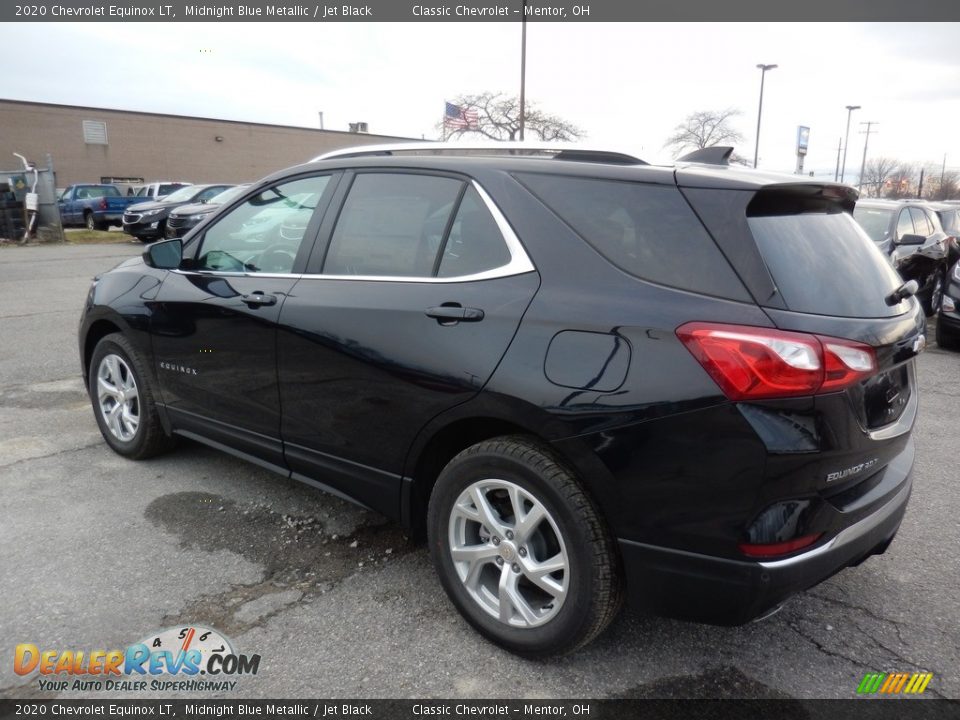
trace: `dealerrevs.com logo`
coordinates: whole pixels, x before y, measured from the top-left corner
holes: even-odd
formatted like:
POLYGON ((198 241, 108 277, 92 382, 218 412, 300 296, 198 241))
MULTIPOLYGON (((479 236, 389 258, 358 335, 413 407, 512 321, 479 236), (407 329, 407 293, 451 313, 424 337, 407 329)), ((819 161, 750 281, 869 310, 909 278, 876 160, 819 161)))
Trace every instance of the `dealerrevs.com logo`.
POLYGON ((257 674, 261 657, 257 654, 247 655, 237 653, 230 640, 216 630, 200 626, 163 629, 122 650, 73 650, 43 649, 32 643, 17 644, 14 654, 14 670, 20 676, 38 673, 38 688, 43 691, 120 691, 127 692, 152 691, 233 691, 238 683, 237 676, 257 674))
POLYGON ((875 694, 888 695, 905 694, 909 695, 916 694, 923 694, 933 677, 933 673, 894 673, 866 673, 857 689, 857 694, 875 694))

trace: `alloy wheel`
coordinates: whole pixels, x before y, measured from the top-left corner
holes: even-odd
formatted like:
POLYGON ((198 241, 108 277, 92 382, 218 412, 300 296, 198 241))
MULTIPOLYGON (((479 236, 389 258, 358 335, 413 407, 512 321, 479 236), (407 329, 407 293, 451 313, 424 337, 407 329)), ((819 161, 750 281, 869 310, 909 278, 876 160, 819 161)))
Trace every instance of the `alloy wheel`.
POLYGON ((140 423, 140 412, 139 393, 134 375, 127 362, 118 354, 109 354, 104 356, 98 367, 97 376, 97 394, 99 410, 104 421, 111 434, 117 439, 123 442, 129 442, 135 437, 140 423))
POLYGON ((930 303, 932 312, 936 313, 941 309, 944 287, 943 272, 938 272, 935 278, 933 287, 931 291, 931 301, 930 303))
POLYGON ((450 555, 458 577, 471 598, 488 614, 509 626, 523 628, 540 626, 552 619, 560 610, 569 590, 570 564, 563 538, 554 519, 544 505, 526 489, 512 482, 496 479, 485 479, 470 484, 459 496, 450 513, 448 538, 450 555))

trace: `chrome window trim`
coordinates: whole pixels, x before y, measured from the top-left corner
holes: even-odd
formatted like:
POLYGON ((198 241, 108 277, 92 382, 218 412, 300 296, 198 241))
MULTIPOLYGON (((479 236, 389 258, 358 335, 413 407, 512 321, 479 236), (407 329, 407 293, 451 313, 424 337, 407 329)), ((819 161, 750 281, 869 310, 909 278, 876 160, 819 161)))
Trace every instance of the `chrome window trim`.
POLYGON ((346 280, 382 282, 425 283, 444 284, 477 281, 514 276, 535 271, 535 267, 506 218, 488 194, 475 180, 471 180, 471 185, 475 188, 494 220, 508 249, 511 259, 504 265, 475 274, 447 277, 356 275, 336 275, 317 273, 252 273, 208 270, 172 270, 185 275, 189 273, 222 277, 279 278, 346 280))

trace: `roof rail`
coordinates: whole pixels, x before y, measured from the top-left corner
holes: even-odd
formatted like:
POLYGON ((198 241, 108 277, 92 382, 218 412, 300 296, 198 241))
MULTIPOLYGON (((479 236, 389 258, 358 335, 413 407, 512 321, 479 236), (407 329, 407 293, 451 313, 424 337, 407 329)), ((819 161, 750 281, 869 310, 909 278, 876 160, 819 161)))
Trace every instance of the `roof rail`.
POLYGON ((502 155, 525 157, 546 157, 564 160, 618 164, 648 164, 642 160, 631 155, 617 151, 594 149, 579 144, 569 143, 534 143, 509 141, 495 142, 424 142, 356 146, 332 151, 313 158, 313 162, 325 160, 351 158, 370 156, 391 156, 397 154, 428 155, 469 155, 473 156, 502 155))
POLYGON ((733 152, 734 148, 730 146, 710 146, 695 150, 679 158, 676 162, 689 162, 716 165, 729 165, 729 159, 733 152))

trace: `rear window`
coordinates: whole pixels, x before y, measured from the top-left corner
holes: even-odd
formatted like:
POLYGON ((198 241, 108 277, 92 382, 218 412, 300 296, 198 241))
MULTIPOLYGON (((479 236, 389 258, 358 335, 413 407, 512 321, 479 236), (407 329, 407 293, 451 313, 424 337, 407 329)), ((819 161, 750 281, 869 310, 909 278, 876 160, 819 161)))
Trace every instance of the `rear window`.
POLYGON ((944 231, 952 235, 960 234, 960 211, 951 209, 939 211, 937 213, 943 227, 944 231))
POLYGON ((741 282, 676 187, 555 175, 518 173, 516 177, 524 185, 599 253, 618 268, 641 279, 703 294, 746 301, 749 297, 741 282))
POLYGON ((888 238, 891 220, 892 210, 887 209, 857 206, 854 211, 854 218, 874 242, 880 243, 888 238))
POLYGON ((158 196, 166 196, 181 188, 186 187, 186 185, 182 183, 166 183, 164 184, 160 184, 158 190, 158 196))
POLYGON ((748 218, 749 226, 766 264, 787 307, 795 312, 846 317, 889 317, 906 312, 907 306, 904 302, 890 308, 883 299, 901 285, 902 281, 885 256, 847 213, 764 216, 748 218))
POLYGON ((86 186, 77 189, 76 196, 79 199, 85 199, 105 197, 120 197, 119 190, 113 186, 86 186))

